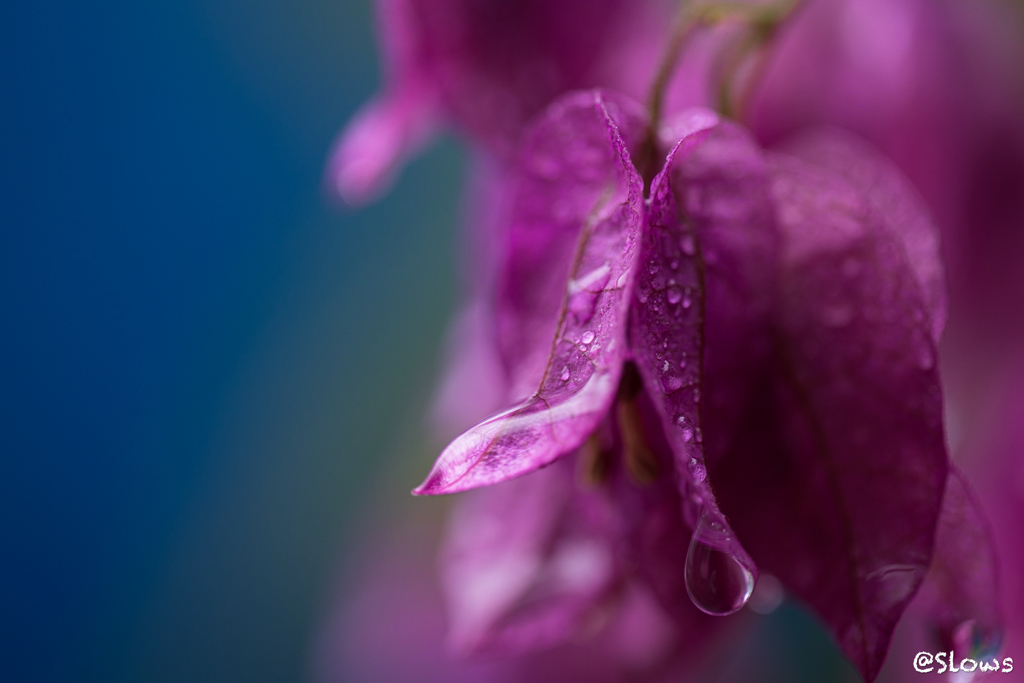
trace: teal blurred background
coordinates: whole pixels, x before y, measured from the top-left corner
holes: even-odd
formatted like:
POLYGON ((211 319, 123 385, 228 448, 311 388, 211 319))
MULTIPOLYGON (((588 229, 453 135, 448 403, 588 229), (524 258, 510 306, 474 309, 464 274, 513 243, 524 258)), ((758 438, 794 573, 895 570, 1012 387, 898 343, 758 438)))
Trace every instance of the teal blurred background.
POLYGON ((416 442, 457 286, 454 265, 461 155, 452 142, 442 143, 409 167, 388 200, 357 212, 330 206, 321 189, 322 162, 337 130, 377 86, 377 60, 369 0, 46 1, 0 5, 0 570, 0 681, 293 681, 307 678, 311 648, 336 578, 379 490, 415 486, 432 453, 381 487, 383 474, 416 442))

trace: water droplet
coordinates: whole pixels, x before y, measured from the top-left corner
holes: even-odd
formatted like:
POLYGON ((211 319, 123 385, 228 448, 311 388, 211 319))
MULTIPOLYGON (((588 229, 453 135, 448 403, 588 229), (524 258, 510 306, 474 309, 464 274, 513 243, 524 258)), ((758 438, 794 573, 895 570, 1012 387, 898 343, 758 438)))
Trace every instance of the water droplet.
POLYGON ((696 244, 694 236, 691 234, 685 234, 680 240, 680 247, 684 254, 688 256, 693 256, 696 252, 696 244))
POLYGON ((638 292, 637 296, 640 303, 645 305, 648 300, 650 294, 650 290, 642 286, 638 288, 638 292))
POLYGON ((671 269, 674 270, 678 269, 679 265, 679 261, 677 260, 671 260, 670 265, 671 269))
POLYGON ((680 369, 685 369, 687 365, 687 363, 685 359, 683 360, 681 360, 679 364, 680 369))
POLYGON ((596 335, 593 331, 589 330, 584 332, 581 338, 581 342, 585 345, 591 344, 594 340, 596 335))
POLYGON ((684 574, 687 593, 696 607, 708 614, 722 616, 734 613, 744 606, 752 594, 756 581, 754 568, 745 564, 750 560, 741 560, 730 548, 736 546, 729 529, 719 522, 711 521, 705 511, 701 516, 691 540, 686 560, 684 574))
POLYGON ((699 403, 700 401, 700 393, 699 389, 694 389, 693 394, 693 399, 695 403, 699 403))
POLYGON ((974 619, 969 619, 959 624, 953 631, 950 637, 950 646, 960 656, 970 657, 976 659, 989 659, 997 655, 1002 639, 1001 631, 996 627, 988 627, 984 626, 974 619))
POLYGON ((570 379, 570 371, 568 367, 564 366, 561 373, 560 377, 561 381, 566 382, 570 379))
POLYGON ((683 308, 689 308, 692 304, 692 300, 690 294, 690 290, 688 287, 684 296, 682 300, 682 304, 683 308))
POLYGON ((670 304, 675 304, 679 303, 682 298, 682 292, 678 288, 674 287, 670 287, 667 291, 667 299, 670 304))
POLYGON ((668 372, 670 368, 670 362, 666 360, 663 365, 663 372, 668 372))
POLYGON ((683 387, 683 380, 679 377, 675 375, 668 375, 666 374, 661 377, 663 387, 666 393, 672 393, 683 387))
POLYGON ((666 349, 668 348, 668 342, 667 340, 663 342, 663 348, 666 349))
POLYGON ((703 482, 706 478, 706 468, 700 461, 695 458, 690 458, 689 467, 692 477, 698 482, 703 482))
POLYGON ((693 432, 685 416, 680 415, 675 421, 681 430, 681 437, 684 443, 689 443, 693 437, 693 432))

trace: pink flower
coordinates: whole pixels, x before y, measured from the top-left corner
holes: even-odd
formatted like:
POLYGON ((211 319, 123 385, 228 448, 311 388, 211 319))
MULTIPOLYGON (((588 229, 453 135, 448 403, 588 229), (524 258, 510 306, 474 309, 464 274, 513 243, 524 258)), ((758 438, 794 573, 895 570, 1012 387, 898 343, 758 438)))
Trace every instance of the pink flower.
MULTIPOLYGON (((328 179, 349 202, 380 192, 399 163, 442 124, 453 125, 475 144, 469 300, 452 335, 455 354, 436 413, 447 428, 477 423, 451 441, 416 494, 462 493, 442 550, 442 584, 450 622, 449 645, 462 654, 522 656, 465 680, 559 679, 562 663, 593 680, 626 676, 610 649, 627 636, 615 628, 638 602, 649 605, 650 640, 664 645, 640 670, 650 681, 692 655, 728 621, 701 614, 730 614, 744 605, 763 570, 815 613, 868 682, 878 676, 897 623, 908 612, 895 647, 950 647, 988 657, 1016 627, 1001 612, 995 538, 1017 586, 1021 562, 1006 520, 1014 498, 992 468, 964 466, 995 498, 994 534, 965 474, 948 459, 937 347, 947 319, 946 278, 934 214, 952 267, 953 332, 942 351, 956 429, 978 429, 962 412, 965 386, 984 386, 1004 365, 983 359, 1019 322, 1024 225, 1024 101, 1018 47, 993 28, 1002 17, 991 4, 958 5, 948 0, 807 0, 778 34, 777 54, 731 62, 743 33, 734 25, 698 38, 669 88, 664 122, 651 120, 635 99, 646 94, 670 35, 670 6, 654 1, 479 3, 468 0, 378 0, 388 78, 382 94, 355 118, 333 153, 328 179), (693 105, 708 103, 708 84, 723 79, 751 130, 693 105), (567 643, 597 631, 599 647, 578 661, 567 643)), ((453 670, 419 680, 460 680, 453 670)))
POLYGON ((622 96, 589 92, 568 96, 552 105, 525 135, 511 191, 495 308, 499 356, 507 373, 511 406, 460 435, 443 453, 417 494, 451 493, 528 475, 509 503, 494 496, 467 517, 486 529, 458 534, 447 581, 458 638, 472 645, 506 641, 516 650, 565 639, 624 581, 641 582, 671 615, 690 599, 707 612, 725 614, 745 604, 760 565, 818 611, 845 652, 871 681, 881 666, 893 628, 928 570, 947 468, 935 344, 945 317, 943 274, 936 235, 916 195, 898 171, 863 145, 832 133, 808 137, 785 154, 764 152, 743 129, 702 109, 689 112, 659 132, 670 151, 644 202, 643 180, 631 161, 644 143, 648 122, 639 106, 622 96), (563 545, 591 552, 586 578, 549 583, 563 545), (588 492, 569 472, 528 474, 573 454, 597 475, 595 489, 588 492), (491 573, 496 593, 475 589, 468 577, 491 573))

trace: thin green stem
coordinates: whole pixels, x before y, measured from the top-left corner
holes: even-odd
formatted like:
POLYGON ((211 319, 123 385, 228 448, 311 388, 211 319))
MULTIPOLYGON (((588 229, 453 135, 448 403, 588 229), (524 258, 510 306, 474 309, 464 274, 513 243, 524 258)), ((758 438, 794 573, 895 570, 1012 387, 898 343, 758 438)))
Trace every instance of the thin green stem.
MULTIPOLYGON (((676 16, 667 48, 660 62, 650 89, 648 100, 649 125, 637 160, 644 182, 644 196, 649 194, 650 184, 659 167, 658 135, 667 87, 675 71, 684 48, 699 29, 712 26, 725 21, 739 21, 753 29, 753 39, 734 55, 729 64, 727 76, 731 79, 749 52, 767 41, 780 23, 786 19, 800 3, 800 0, 786 0, 778 5, 760 5, 730 2, 715 3, 701 2, 685 2, 676 16)), ((724 113, 728 114, 732 106, 728 88, 723 83, 719 98, 724 113)))
POLYGON ((720 113, 727 117, 742 120, 747 111, 752 95, 763 76, 768 64, 768 48, 772 43, 779 29, 793 14, 802 5, 801 0, 788 0, 784 3, 773 7, 767 7, 759 14, 751 16, 744 36, 733 44, 732 48, 727 54, 724 68, 719 70, 720 76, 718 95, 718 105, 720 113), (742 67, 747 64, 750 54, 758 53, 753 64, 741 84, 736 82, 742 67))

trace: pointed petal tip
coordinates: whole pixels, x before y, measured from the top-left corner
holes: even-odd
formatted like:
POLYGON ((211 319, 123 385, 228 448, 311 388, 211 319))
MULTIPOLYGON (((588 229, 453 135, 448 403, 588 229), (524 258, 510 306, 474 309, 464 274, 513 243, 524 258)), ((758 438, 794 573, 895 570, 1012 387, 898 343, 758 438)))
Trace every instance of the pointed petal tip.
POLYGON ((450 490, 442 484, 441 479, 436 472, 432 470, 421 484, 410 491, 411 495, 419 497, 422 496, 428 496, 443 495, 454 491, 450 490))
POLYGON ((407 158, 427 141, 435 129, 434 115, 427 98, 413 94, 400 94, 375 98, 359 110, 339 135, 328 157, 324 180, 328 192, 349 206, 360 206, 371 202, 384 195, 393 183, 398 169, 407 158))

